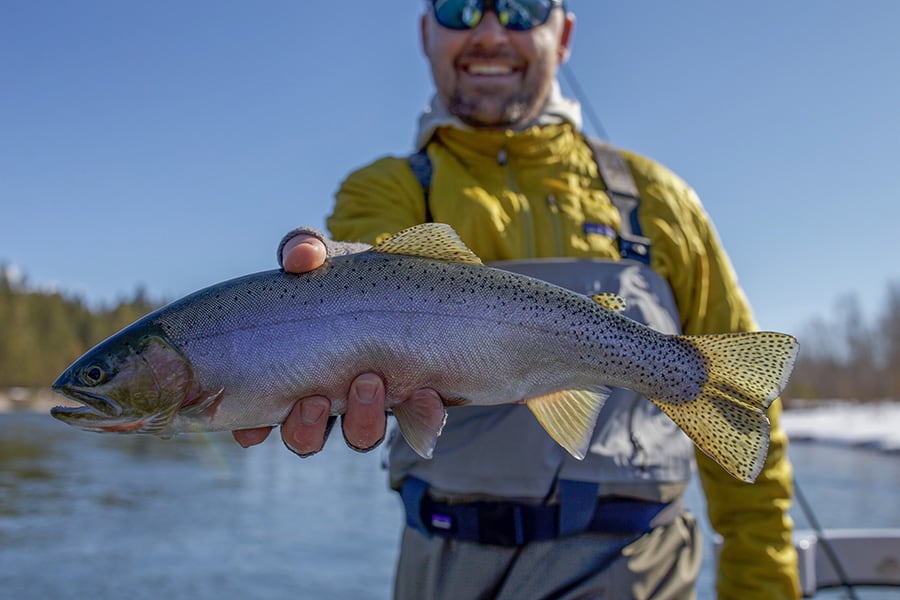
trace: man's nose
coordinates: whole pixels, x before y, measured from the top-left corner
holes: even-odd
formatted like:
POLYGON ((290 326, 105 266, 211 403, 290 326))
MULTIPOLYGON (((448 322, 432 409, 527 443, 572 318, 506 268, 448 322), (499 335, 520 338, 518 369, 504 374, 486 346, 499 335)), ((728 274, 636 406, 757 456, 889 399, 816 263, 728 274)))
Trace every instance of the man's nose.
POLYGON ((508 40, 509 31, 501 25, 496 11, 490 10, 485 13, 479 23, 472 31, 472 41, 482 45, 489 46, 504 43, 508 40))

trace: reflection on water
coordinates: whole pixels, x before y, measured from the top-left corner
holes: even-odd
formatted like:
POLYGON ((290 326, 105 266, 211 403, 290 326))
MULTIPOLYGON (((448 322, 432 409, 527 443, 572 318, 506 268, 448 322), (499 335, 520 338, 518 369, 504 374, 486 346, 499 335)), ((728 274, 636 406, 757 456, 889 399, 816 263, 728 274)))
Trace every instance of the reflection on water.
POLYGON ((328 597, 387 598, 401 519, 399 501, 387 492, 377 454, 359 455, 336 444, 314 459, 301 461, 274 440, 250 450, 241 450, 227 434, 181 436, 167 441, 150 437, 92 434, 72 429, 43 414, 0 414, 0 588, 15 597, 78 598, 119 598, 127 588, 129 598, 286 597, 328 597))
MULTIPOLYGON (((348 450, 336 438, 321 455, 302 461, 284 449, 277 438, 249 450, 240 449, 227 434, 180 436, 168 441, 146 436, 109 435, 81 432, 40 414, 0 414, 0 590, 14 598, 192 598, 238 597, 259 598, 389 598, 401 517, 400 501, 387 490, 377 451, 364 456, 348 450)), ((900 525, 900 465, 896 455, 798 443, 790 448, 800 483, 825 527, 879 527, 900 525)), ((701 598, 710 597, 713 576, 709 565, 705 566, 699 586, 701 598)), ((689 506, 702 513, 702 498, 695 483, 690 489, 689 506)), ((804 517, 795 509, 798 528, 809 527, 804 517)))
MULTIPOLYGON (((866 449, 814 443, 791 443, 789 453, 794 469, 795 481, 811 506, 815 518, 824 529, 861 528, 900 528, 900 456, 866 449)), ((687 503, 695 513, 702 515, 700 520, 706 539, 704 565, 698 581, 698 597, 713 598, 714 580, 711 537, 713 533, 704 514, 705 506, 698 482, 693 481, 687 492, 687 503)), ((900 600, 900 590, 868 587, 855 589, 857 597, 863 600, 900 600)), ((797 530, 813 529, 812 525, 796 501, 790 512, 797 530)), ((834 600, 848 598, 843 589, 831 589, 818 592, 815 600, 834 600)))
MULTIPOLYGON (((886 454, 862 448, 847 448, 838 446, 805 443, 794 445, 791 450, 792 459, 803 468, 797 470, 796 477, 799 485, 825 527, 843 528, 856 527, 868 528, 887 527, 900 527, 900 454, 894 453, 886 454)), ((809 526, 798 511, 797 521, 802 526, 809 526)))

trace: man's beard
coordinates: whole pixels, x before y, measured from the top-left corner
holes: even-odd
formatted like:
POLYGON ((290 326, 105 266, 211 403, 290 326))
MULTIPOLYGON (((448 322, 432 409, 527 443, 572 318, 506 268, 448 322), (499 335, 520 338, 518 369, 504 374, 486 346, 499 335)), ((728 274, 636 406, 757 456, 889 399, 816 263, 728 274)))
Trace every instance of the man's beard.
POLYGON ((516 127, 524 124, 525 120, 531 121, 534 117, 528 113, 534 99, 525 94, 518 94, 501 102, 498 109, 491 108, 492 119, 488 120, 483 116, 485 112, 481 106, 483 102, 479 99, 472 100, 465 97, 457 90, 451 98, 448 107, 450 112, 466 124, 474 127, 503 128, 516 127))

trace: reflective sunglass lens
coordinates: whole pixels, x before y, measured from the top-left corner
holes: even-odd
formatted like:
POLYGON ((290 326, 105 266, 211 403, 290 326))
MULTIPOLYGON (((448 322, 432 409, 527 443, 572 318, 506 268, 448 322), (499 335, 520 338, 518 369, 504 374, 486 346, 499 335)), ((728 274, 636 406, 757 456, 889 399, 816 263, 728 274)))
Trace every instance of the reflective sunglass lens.
MULTIPOLYGON (((517 31, 526 31, 545 23, 549 17, 551 11, 555 4, 552 0, 496 0, 490 4, 496 13, 500 24, 507 29, 517 31)), ((449 29, 460 30, 472 29, 478 25, 482 19, 484 11, 484 0, 431 0, 436 21, 442 26, 449 29)))
POLYGON ((438 23, 445 28, 457 30, 464 30, 474 28, 480 22, 482 14, 482 3, 478 0, 433 0, 432 4, 435 17, 438 23))
POLYGON ((516 0, 497 0, 496 8, 500 22, 506 29, 521 31, 529 30, 545 23, 549 16, 552 5, 548 0, 534 0, 530 1, 516 0))

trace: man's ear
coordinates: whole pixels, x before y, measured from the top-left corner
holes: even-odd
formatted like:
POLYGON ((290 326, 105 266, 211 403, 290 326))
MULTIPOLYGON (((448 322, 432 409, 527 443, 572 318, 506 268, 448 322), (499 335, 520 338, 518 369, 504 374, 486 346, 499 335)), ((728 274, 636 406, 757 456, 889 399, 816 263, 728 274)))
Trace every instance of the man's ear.
POLYGON ((427 22, 428 18, 428 13, 423 13, 420 18, 420 41, 422 53, 428 58, 428 34, 427 30, 428 26, 427 22))
POLYGON ((558 48, 558 65, 567 62, 571 53, 571 45, 574 32, 575 22, 575 17, 574 13, 566 13, 562 31, 560 35, 559 47, 558 48))

